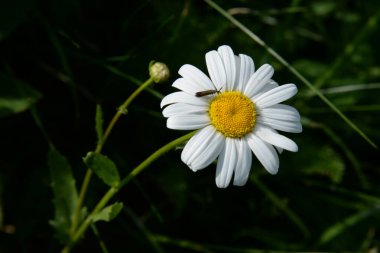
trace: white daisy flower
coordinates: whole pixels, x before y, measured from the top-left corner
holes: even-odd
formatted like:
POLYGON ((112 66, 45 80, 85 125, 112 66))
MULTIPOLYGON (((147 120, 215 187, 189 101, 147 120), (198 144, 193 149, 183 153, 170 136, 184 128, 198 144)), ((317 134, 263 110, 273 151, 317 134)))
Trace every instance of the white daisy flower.
POLYGON ((251 167, 253 153, 269 173, 277 174, 279 166, 279 159, 277 153, 281 153, 283 149, 294 152, 298 151, 298 146, 294 141, 278 133, 277 130, 294 133, 302 132, 299 113, 295 108, 280 103, 290 98, 296 94, 298 88, 293 84, 279 85, 271 79, 274 72, 272 65, 265 64, 255 71, 254 62, 249 56, 243 54, 235 55, 229 46, 220 46, 217 51, 213 50, 206 54, 206 64, 210 78, 197 68, 188 64, 182 66, 178 73, 183 77, 178 79, 171 85, 180 90, 164 97, 161 103, 161 108, 166 106, 163 110, 163 115, 167 118, 167 127, 171 129, 184 130, 193 130, 200 129, 187 143, 182 152, 181 158, 194 172, 203 169, 217 159, 216 178, 216 184, 220 189, 228 186, 233 176, 233 184, 239 186, 246 185, 251 167))

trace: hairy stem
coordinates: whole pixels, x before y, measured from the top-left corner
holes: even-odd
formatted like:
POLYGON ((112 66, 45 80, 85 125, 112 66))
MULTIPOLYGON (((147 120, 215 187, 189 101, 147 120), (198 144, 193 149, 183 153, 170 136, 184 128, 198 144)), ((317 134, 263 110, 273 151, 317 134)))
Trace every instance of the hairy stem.
MULTIPOLYGON (((153 79, 151 77, 146 81, 133 92, 118 109, 116 113, 108 125, 103 136, 102 140, 98 142, 98 144, 94 152, 100 154, 107 140, 115 125, 121 116, 122 115, 127 113, 127 108, 134 99, 146 88, 153 83, 153 79)), ((71 225, 70 232, 71 237, 73 237, 78 226, 80 218, 80 214, 83 203, 92 175, 92 170, 88 168, 85 175, 80 191, 77 204, 72 216, 72 221, 71 225)))
POLYGON ((146 159, 131 171, 121 182, 118 187, 111 187, 105 194, 84 221, 74 233, 72 239, 71 244, 66 246, 61 252, 64 253, 69 253, 71 249, 73 244, 74 244, 81 238, 92 222, 93 216, 97 214, 111 199, 116 193, 132 179, 135 177, 151 164, 154 161, 169 151, 175 148, 192 137, 197 131, 193 131, 170 142, 160 148, 152 154, 146 159))

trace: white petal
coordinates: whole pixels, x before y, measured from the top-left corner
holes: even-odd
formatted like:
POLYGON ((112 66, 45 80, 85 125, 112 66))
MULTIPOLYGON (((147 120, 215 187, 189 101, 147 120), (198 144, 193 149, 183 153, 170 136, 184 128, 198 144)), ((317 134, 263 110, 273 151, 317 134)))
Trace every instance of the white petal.
POLYGON ((223 62, 224 67, 226 75, 226 85, 225 90, 234 90, 236 75, 236 71, 235 56, 232 50, 229 46, 221 46, 218 48, 218 52, 223 62))
POLYGON ((274 71, 274 70, 272 66, 268 64, 264 64, 251 76, 247 83, 247 85, 245 89, 244 94, 249 97, 253 97, 255 94, 261 90, 263 86, 267 84, 273 75, 274 71))
POLYGON ((258 137, 253 134, 249 134, 247 137, 248 144, 257 158, 263 166, 268 172, 272 174, 276 174, 278 171, 279 165, 279 161, 278 156, 273 146, 264 142, 258 137))
POLYGON ((271 106, 275 104, 280 103, 294 96, 297 92, 297 87, 293 84, 286 84, 270 90, 264 93, 258 97, 254 100, 255 104, 261 108, 271 106))
POLYGON ((225 138, 222 134, 218 133, 216 133, 212 140, 207 144, 207 149, 206 149, 196 158, 192 164, 190 164, 191 167, 193 171, 199 170, 204 168, 211 164, 218 157, 222 150, 225 144, 225 138))
POLYGON ((239 138, 237 148, 238 146, 238 159, 237 164, 235 169, 234 178, 233 184, 236 186, 244 186, 248 180, 252 162, 252 152, 248 145, 247 141, 244 139, 240 139, 239 138))
POLYGON ((293 107, 288 105, 280 104, 276 104, 269 107, 266 107, 262 109, 258 109, 257 111, 258 115, 260 115, 263 117, 275 119, 280 120, 295 121, 299 121, 300 119, 300 115, 298 111, 293 107))
POLYGON ((185 64, 179 69, 178 73, 183 77, 188 80, 193 82, 200 86, 202 90, 210 90, 215 88, 209 77, 200 70, 194 66, 189 64, 185 64))
POLYGON ((184 148, 182 152, 181 157, 182 161, 188 165, 191 170, 196 171, 202 169, 206 167, 214 161, 220 153, 224 146, 224 137, 211 126, 208 126, 196 133, 188 142, 184 148))
MULTIPOLYGON (((283 150, 282 148, 275 146, 274 146, 278 153, 281 154, 282 154, 283 150)), ((278 131, 272 128, 268 127, 268 129, 269 129, 275 133, 279 134, 278 131)), ((261 124, 258 123, 257 125, 261 125, 261 124)), ((262 125, 263 126, 265 127, 265 125, 262 125)))
POLYGON ((162 100, 160 105, 162 109, 165 105, 167 105, 175 103, 182 103, 196 105, 202 106, 206 105, 207 106, 209 102, 208 103, 209 98, 205 97, 196 97, 187 93, 183 92, 175 92, 165 96, 162 100))
POLYGON ((197 83, 188 79, 182 78, 178 78, 177 81, 176 79, 172 85, 172 86, 185 92, 191 95, 195 96, 195 93, 201 91, 205 90, 206 89, 197 83))
POLYGON ((180 103, 174 103, 176 104, 171 104, 165 107, 162 112, 163 116, 167 118, 169 117, 182 115, 183 116, 190 114, 207 114, 208 108, 208 106, 204 105, 195 105, 180 103))
POLYGON ((212 81, 215 86, 213 89, 217 88, 217 90, 226 88, 226 74, 223 63, 222 59, 221 59, 219 54, 214 50, 209 52, 207 52, 205 57, 206 59, 206 63, 208 71, 212 81))
POLYGON ((237 164, 237 159, 238 157, 237 152, 237 148, 235 144, 235 140, 231 138, 226 138, 226 143, 218 159, 217 167, 216 171, 216 175, 215 179, 217 187, 222 188, 226 188, 229 184, 231 180, 232 176, 232 175, 237 164))
POLYGON ((286 137, 275 132, 270 128, 264 126, 260 124, 256 124, 254 131, 254 135, 255 134, 264 141, 268 143, 281 148, 289 151, 296 152, 298 151, 298 147, 296 143, 290 139, 286 137))
POLYGON ((237 81, 237 85, 236 90, 243 92, 244 92, 246 86, 250 77, 253 75, 254 71, 254 63, 251 57, 248 56, 243 54, 239 54, 239 62, 240 62, 238 71, 237 75, 238 75, 237 81))
POLYGON ((267 118, 262 116, 258 116, 256 121, 257 123, 261 123, 268 126, 281 131, 289 132, 294 133, 298 133, 302 132, 302 126, 300 122, 301 121, 290 121, 282 120, 267 118))
POLYGON ((202 128, 210 124, 210 120, 208 115, 207 114, 203 114, 201 115, 193 115, 175 116, 169 117, 167 121, 167 126, 169 129, 184 130, 193 130, 197 129, 202 128))
POLYGON ((279 86, 278 83, 273 80, 269 80, 268 83, 263 86, 260 91, 259 91, 252 97, 252 101, 254 101, 260 96, 264 93, 275 88, 279 86))
POLYGON ((201 153, 205 147, 212 137, 215 131, 215 129, 211 126, 207 126, 199 131, 192 137, 190 139, 185 146, 183 150, 181 155, 181 159, 184 163, 189 164, 197 157, 198 153, 201 153))

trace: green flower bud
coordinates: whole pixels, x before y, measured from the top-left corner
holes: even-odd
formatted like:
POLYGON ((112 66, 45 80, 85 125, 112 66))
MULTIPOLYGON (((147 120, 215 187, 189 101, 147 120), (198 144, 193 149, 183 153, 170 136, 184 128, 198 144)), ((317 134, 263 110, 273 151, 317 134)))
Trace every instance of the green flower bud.
POLYGON ((169 69, 166 64, 159 62, 151 62, 149 66, 149 73, 151 77, 155 83, 160 83, 165 81, 169 79, 170 73, 169 69))

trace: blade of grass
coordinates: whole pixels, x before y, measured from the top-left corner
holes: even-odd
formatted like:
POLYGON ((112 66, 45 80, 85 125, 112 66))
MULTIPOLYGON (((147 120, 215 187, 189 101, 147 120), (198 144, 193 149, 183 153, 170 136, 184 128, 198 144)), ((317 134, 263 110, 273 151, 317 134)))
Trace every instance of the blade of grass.
POLYGON ((371 203, 371 204, 380 205, 380 198, 376 196, 370 195, 359 191, 355 191, 343 188, 336 185, 325 185, 320 182, 311 180, 307 180, 307 186, 310 187, 312 186, 327 190, 334 194, 335 194, 339 193, 349 197, 353 197, 360 200, 371 203))
POLYGON ((50 149, 55 149, 52 141, 47 133, 45 128, 39 116, 36 106, 32 106, 30 109, 30 112, 32 116, 35 123, 40 130, 48 145, 50 149))
POLYGON ((166 28, 167 25, 174 20, 175 15, 171 15, 162 20, 161 20, 159 25, 158 25, 156 29, 148 33, 145 37, 140 40, 136 47, 128 52, 127 54, 115 56, 107 58, 107 61, 116 62, 122 62, 127 60, 135 54, 135 52, 136 52, 142 48, 144 48, 143 45, 148 43, 149 42, 154 42, 154 41, 159 33, 162 29, 166 28))
MULTIPOLYGON (((142 83, 142 81, 122 71, 116 67, 101 60, 95 59, 87 55, 81 54, 75 54, 76 56, 89 63, 98 65, 100 66, 119 77, 138 86, 142 83)), ((159 99, 161 101, 164 96, 164 95, 157 91, 149 87, 145 89, 145 90, 155 97, 159 99)))
POLYGON ((144 235, 154 250, 158 253, 164 253, 163 249, 161 247, 154 237, 148 229, 140 219, 141 218, 137 217, 135 213, 129 208, 128 207, 124 206, 123 210, 133 221, 138 228, 144 235))
POLYGON ((210 250, 206 247, 200 244, 186 240, 182 240, 174 239, 170 237, 162 235, 153 235, 154 240, 159 243, 168 244, 174 245, 181 248, 191 250, 197 252, 212 253, 214 252, 210 250))
POLYGON ((56 51, 57 55, 62 67, 65 74, 65 75, 70 78, 67 78, 66 83, 70 88, 72 95, 75 107, 75 112, 77 119, 79 116, 79 104, 77 90, 78 90, 77 85, 74 81, 72 72, 65 53, 56 33, 53 28, 47 20, 41 16, 40 15, 40 20, 44 27, 53 46, 56 51))
POLYGON ((143 197, 148 204, 152 213, 157 219, 159 222, 164 223, 164 221, 163 217, 160 213, 158 209, 151 199, 148 194, 145 190, 141 185, 137 179, 136 178, 133 182, 141 193, 143 197))
POLYGON ((367 179, 361 168, 359 161, 357 160, 355 156, 339 136, 330 128, 324 125, 323 124, 322 128, 325 133, 340 147, 353 167, 360 182, 361 186, 365 189, 369 188, 369 184, 367 179))
MULTIPOLYGON (((349 106, 341 107, 340 109, 341 111, 350 112, 373 112, 380 111, 380 104, 376 104, 372 105, 361 105, 349 106)), ((303 109, 303 111, 309 113, 313 114, 326 113, 331 113, 331 110, 329 110, 325 108, 320 108, 314 107, 316 108, 308 109, 303 109)))
POLYGON ((95 235, 103 253, 109 253, 109 252, 105 244, 105 243, 101 237, 99 232, 94 223, 92 223, 91 226, 91 228, 94 234, 95 235))
POLYGON ((359 43, 377 26, 378 20, 380 16, 380 11, 377 11, 375 14, 368 18, 368 19, 365 25, 360 27, 360 30, 355 37, 351 40, 350 39, 351 42, 346 45, 343 52, 341 56, 336 59, 332 66, 328 68, 328 70, 315 81, 314 85, 317 89, 322 87, 326 82, 328 79, 332 77, 337 70, 354 51, 359 43))
POLYGON ((302 233, 305 238, 307 238, 311 235, 308 229, 299 217, 276 195, 264 184, 256 177, 251 177, 251 179, 258 188, 267 196, 269 200, 271 200, 274 205, 279 209, 285 213, 288 217, 299 229, 302 233))
POLYGON ((332 87, 320 90, 322 94, 329 94, 344 93, 358 91, 362 91, 374 89, 380 89, 380 83, 370 83, 366 84, 355 84, 340 86, 336 87, 332 87))
POLYGON ((335 133, 332 129, 325 125, 320 123, 309 121, 311 120, 304 120, 303 123, 313 128, 318 128, 323 130, 331 139, 333 141, 339 146, 344 153, 346 157, 350 162, 359 180, 362 187, 362 188, 366 189, 370 186, 369 185, 368 181, 362 170, 359 162, 356 158, 355 156, 339 136, 339 135, 335 133))
MULTIPOLYGON (((135 84, 139 85, 141 84, 140 80, 137 79, 121 71, 115 67, 111 66, 113 65, 106 64, 102 64, 103 67, 112 73, 118 76, 135 84)), ((161 100, 164 96, 159 92, 153 89, 148 87, 146 90, 147 91, 153 95, 155 97, 161 100)))
POLYGON ((261 46, 272 56, 283 65, 312 91, 337 114, 354 130, 365 140, 373 147, 377 149, 377 145, 358 127, 340 110, 328 99, 310 82, 300 73, 286 61, 286 60, 270 47, 260 38, 245 26, 214 2, 211 0, 204 0, 204 1, 232 23, 248 36, 254 41, 261 46))
POLYGON ((376 232, 376 228, 375 226, 368 229, 368 231, 367 236, 363 242, 360 248, 363 252, 372 252, 368 249, 371 249, 371 246, 374 247, 372 244, 372 243, 375 239, 376 232))
MULTIPOLYGON (((158 242, 164 244, 173 245, 178 247, 182 249, 190 250, 190 252, 198 252, 209 253, 218 252, 241 253, 311 253, 316 251, 297 251, 275 250, 260 249, 248 248, 242 248, 211 244, 203 244, 196 242, 187 240, 177 239, 168 236, 155 234, 154 239, 158 242)), ((336 253, 360 253, 361 251, 357 252, 351 251, 353 252, 343 251, 336 251, 336 253)), ((328 253, 334 253, 334 251, 328 251, 328 253)), ((317 251, 320 253, 325 253, 323 252, 317 251)))
POLYGON ((357 224, 366 218, 371 214, 377 211, 379 211, 379 206, 375 206, 374 208, 366 209, 347 217, 341 221, 338 222, 334 224, 325 230, 320 237, 318 244, 323 245, 329 242, 341 234, 348 229, 357 224))

